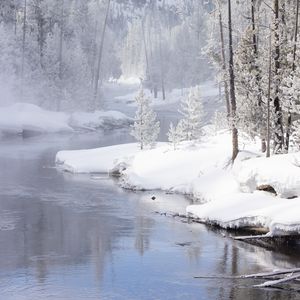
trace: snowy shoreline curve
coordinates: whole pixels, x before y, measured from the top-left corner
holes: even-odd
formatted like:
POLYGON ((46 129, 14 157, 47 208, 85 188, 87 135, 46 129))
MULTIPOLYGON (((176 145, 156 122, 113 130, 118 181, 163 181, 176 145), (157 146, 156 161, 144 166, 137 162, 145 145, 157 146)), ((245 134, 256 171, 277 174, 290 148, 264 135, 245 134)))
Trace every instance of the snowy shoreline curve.
POLYGON ((247 145, 247 151, 241 151, 234 165, 230 165, 231 148, 226 142, 230 137, 229 131, 223 131, 205 137, 199 142, 183 142, 175 152, 168 143, 158 143, 155 149, 140 151, 135 143, 100 148, 96 149, 58 152, 56 156, 56 163, 61 170, 76 173, 107 173, 116 172, 120 174, 120 185, 125 188, 136 190, 161 190, 190 195, 195 199, 195 204, 186 208, 187 215, 206 223, 218 225, 225 228, 262 227, 268 228, 270 236, 300 233, 300 217, 299 213, 300 205, 300 162, 300 153, 273 156, 268 159, 261 157, 259 150, 259 142, 244 141, 247 145), (258 190, 262 186, 271 186, 276 194, 258 190))

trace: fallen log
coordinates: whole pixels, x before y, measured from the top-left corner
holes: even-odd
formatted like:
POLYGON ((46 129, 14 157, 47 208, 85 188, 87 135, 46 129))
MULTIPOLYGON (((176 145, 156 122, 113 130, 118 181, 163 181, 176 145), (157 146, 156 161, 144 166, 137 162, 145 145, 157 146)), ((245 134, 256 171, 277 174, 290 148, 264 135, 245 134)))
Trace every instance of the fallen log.
POLYGON ((242 240, 257 239, 272 238, 269 235, 265 234, 261 235, 257 235, 243 236, 233 236, 231 237, 235 240, 242 240))
MULTIPOLYGON (((284 283, 295 280, 299 278, 300 278, 300 274, 295 274, 297 275, 292 275, 284 277, 285 278, 275 280, 267 281, 261 284, 255 285, 253 286, 256 287, 260 287, 258 288, 265 287, 271 287, 279 284, 284 283)), ((293 274, 292 272, 291 274, 293 274)))
POLYGON ((293 269, 285 270, 281 270, 270 272, 261 273, 245 275, 241 275, 240 278, 246 278, 244 279, 251 278, 260 278, 265 277, 263 278, 270 277, 279 275, 283 275, 293 273, 298 273, 300 272, 300 268, 295 268, 293 269))
POLYGON ((283 270, 279 270, 271 272, 258 273, 246 275, 230 276, 210 275, 204 275, 194 276, 194 278, 199 279, 271 279, 269 278, 278 279, 282 279, 277 276, 282 275, 289 274, 300 273, 300 268, 293 268, 295 269, 283 270))

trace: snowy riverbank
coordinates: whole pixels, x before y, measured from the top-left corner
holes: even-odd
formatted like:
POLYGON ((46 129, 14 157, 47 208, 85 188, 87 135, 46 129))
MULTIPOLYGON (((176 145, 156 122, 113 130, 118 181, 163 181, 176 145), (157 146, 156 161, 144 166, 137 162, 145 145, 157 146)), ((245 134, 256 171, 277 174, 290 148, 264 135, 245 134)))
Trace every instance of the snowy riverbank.
POLYGON ((120 182, 124 188, 143 190, 162 190, 191 195, 198 203, 187 207, 187 214, 199 219, 204 222, 219 225, 225 228, 256 227, 263 227, 268 228, 271 235, 276 235, 300 233, 300 218, 299 214, 300 204, 300 163, 300 153, 276 156, 269 158, 260 157, 259 144, 241 137, 241 145, 247 144, 247 149, 240 152, 234 166, 230 165, 231 148, 229 142, 231 133, 224 131, 215 134, 209 134, 197 143, 183 142, 175 152, 168 143, 159 143, 155 149, 140 151, 137 144, 128 144, 88 150, 59 152, 56 157, 56 161, 60 168, 69 172, 78 173, 108 172, 112 171, 121 173, 120 182), (277 195, 257 190, 269 184, 275 191, 277 195))
POLYGON ((0 107, 0 134, 9 135, 25 135, 51 133, 71 133, 75 130, 87 130, 91 131, 99 129, 106 129, 119 128, 130 125, 133 121, 123 113, 116 111, 98 111, 91 113, 68 113, 48 111, 41 108, 35 105, 27 103, 18 103, 11 106, 0 107))
MULTIPOLYGON (((171 91, 166 90, 166 98, 164 101, 160 93, 157 98, 154 98, 154 95, 147 89, 144 90, 146 97, 150 99, 151 106, 157 107, 164 106, 174 106, 180 102, 184 98, 189 94, 190 88, 185 88, 181 89, 174 89, 171 91)), ((218 98, 219 92, 218 87, 213 79, 212 81, 206 81, 202 84, 199 85, 201 92, 201 96, 204 100, 204 102, 209 98, 213 97, 214 98, 218 98)), ((119 104, 126 105, 130 107, 136 107, 137 105, 135 98, 139 88, 138 84, 134 90, 127 94, 115 97, 115 101, 119 104)))

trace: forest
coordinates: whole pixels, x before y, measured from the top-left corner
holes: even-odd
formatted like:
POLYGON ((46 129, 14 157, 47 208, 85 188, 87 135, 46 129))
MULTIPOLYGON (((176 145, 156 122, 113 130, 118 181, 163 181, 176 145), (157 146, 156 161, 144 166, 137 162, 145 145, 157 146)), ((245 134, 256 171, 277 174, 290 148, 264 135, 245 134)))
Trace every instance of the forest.
POLYGON ((166 90, 192 87, 209 78, 217 78, 226 107, 228 121, 233 128, 234 158, 238 150, 237 133, 238 128, 262 139, 262 151, 279 153, 288 152, 290 144, 298 145, 299 76, 298 71, 299 54, 298 35, 298 1, 264 1, 260 0, 242 1, 196 1, 192 0, 136 1, 25 0, 2 0, 0 10, 0 33, 1 37, 0 58, 1 84, 7 92, 6 102, 12 101, 29 102, 51 110, 76 110, 93 111, 104 107, 101 101, 105 92, 105 83, 123 77, 128 78, 133 77, 141 79, 144 87, 154 93, 155 98, 159 92, 164 100, 166 90))

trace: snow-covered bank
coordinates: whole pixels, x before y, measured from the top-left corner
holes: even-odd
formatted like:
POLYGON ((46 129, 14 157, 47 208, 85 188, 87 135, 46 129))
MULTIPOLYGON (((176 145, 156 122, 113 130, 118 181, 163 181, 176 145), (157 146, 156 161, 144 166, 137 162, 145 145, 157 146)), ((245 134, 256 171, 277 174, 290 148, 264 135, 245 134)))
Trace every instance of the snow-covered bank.
MULTIPOLYGON (((146 97, 149 98, 152 106, 161 106, 179 103, 182 99, 188 95, 190 90, 189 88, 184 88, 182 89, 174 89, 171 91, 166 91, 166 98, 164 101, 162 98, 161 93, 159 93, 158 97, 155 99, 153 93, 147 89, 144 90, 146 97)), ((204 98, 213 97, 217 97, 219 93, 218 87, 214 81, 207 81, 200 85, 199 86, 201 90, 201 96, 204 98)), ((135 98, 137 94, 136 89, 134 91, 128 94, 120 96, 114 97, 118 102, 127 104, 127 105, 135 107, 136 105, 135 98)))
POLYGON ((128 116, 116 111, 97 111, 93 113, 74 113, 72 114, 60 112, 47 111, 35 105, 26 103, 18 103, 11 106, 3 107, 0 108, 0 133, 8 135, 32 134, 37 133, 41 134, 46 133, 69 133, 78 129, 89 130, 118 128, 129 125, 132 121, 128 116))
POLYGON ((299 217, 300 202, 299 198, 291 199, 278 198, 266 192, 256 191, 253 193, 237 193, 229 195, 221 199, 217 199, 201 205, 192 205, 187 207, 187 213, 205 223, 216 224, 224 228, 262 227, 269 229, 269 235, 300 234, 300 215, 299 217))
POLYGON ((74 128, 79 128, 84 129, 95 130, 100 128, 103 129, 107 129, 122 128, 130 125, 134 121, 128 117, 124 114, 118 111, 96 111, 92 113, 82 112, 76 112, 71 115, 69 121, 70 126, 74 128))
POLYGON ((28 131, 29 132, 51 133, 62 132, 73 132, 72 128, 68 124, 68 117, 65 113, 61 113, 46 111, 35 105, 26 103, 18 103, 8 107, 1 107, 0 112, 0 133, 11 134, 21 134, 28 131))
POLYGON ((132 143, 133 144, 128 144, 106 147, 94 149, 80 150, 70 151, 61 151, 57 153, 56 158, 56 162, 62 170, 67 171, 73 173, 109 173, 111 169, 115 167, 121 159, 123 163, 127 162, 132 156, 138 152, 138 144, 132 143))
POLYGON ((293 153, 289 154, 275 155, 267 159, 263 157, 259 158, 255 158, 244 162, 238 166, 235 167, 234 171, 237 180, 242 191, 251 193, 259 187, 268 185, 273 188, 278 196, 285 198, 289 198, 297 196, 300 196, 300 153, 293 153))
POLYGON ((185 142, 181 144, 178 150, 174 151, 169 144, 161 143, 153 150, 139 151, 137 144, 130 144, 89 150, 75 151, 64 151, 57 154, 56 160, 62 169, 76 173, 97 172, 108 172, 112 169, 120 171, 121 177, 120 182, 123 187, 132 189, 163 190, 192 195, 196 200, 201 200, 202 204, 191 205, 186 208, 188 214, 206 223, 217 224, 225 228, 256 227, 264 227, 269 229, 270 233, 275 235, 300 233, 300 217, 299 213, 300 205, 300 190, 299 186, 300 170, 298 163, 300 154, 296 153, 286 155, 274 156, 268 159, 259 156, 259 143, 251 142, 241 137, 241 144, 246 143, 248 151, 241 151, 234 165, 230 164, 231 151, 230 142, 230 133, 224 130, 215 135, 207 135, 199 143, 185 142), (265 185, 271 186, 276 191, 277 195, 257 190, 265 185), (289 197, 297 197, 294 199, 286 199, 289 197))

